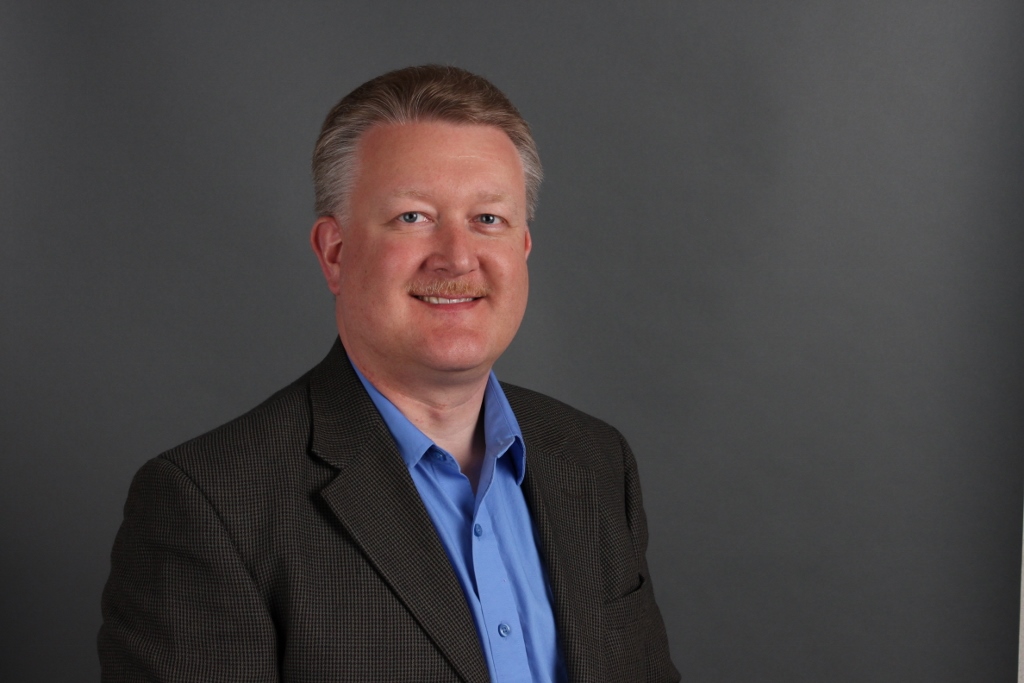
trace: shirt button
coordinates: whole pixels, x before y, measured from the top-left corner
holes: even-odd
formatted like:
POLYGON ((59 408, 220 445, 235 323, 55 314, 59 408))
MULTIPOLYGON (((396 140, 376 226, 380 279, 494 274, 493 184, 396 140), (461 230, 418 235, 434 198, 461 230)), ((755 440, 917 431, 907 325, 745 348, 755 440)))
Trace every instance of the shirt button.
POLYGON ((474 535, 480 538, 483 534, 483 527, 479 524, 475 524, 473 531, 474 535))
POLYGON ((511 627, 506 623, 501 623, 498 627, 498 632, 501 637, 507 637, 511 632, 511 627))

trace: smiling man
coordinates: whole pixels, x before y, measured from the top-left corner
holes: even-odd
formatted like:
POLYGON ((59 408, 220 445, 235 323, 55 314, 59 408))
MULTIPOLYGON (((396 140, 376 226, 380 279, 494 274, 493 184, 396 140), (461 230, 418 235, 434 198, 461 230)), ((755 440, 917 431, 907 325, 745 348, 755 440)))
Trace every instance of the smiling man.
POLYGON ((540 163, 528 126, 505 96, 486 80, 456 68, 425 65, 384 74, 350 93, 328 114, 314 154, 317 213, 310 240, 334 298, 339 339, 322 363, 249 413, 146 463, 132 483, 104 597, 99 647, 105 681, 677 681, 645 561, 647 534, 634 458, 621 435, 611 427, 550 398, 497 381, 491 369, 519 328, 527 301, 531 219, 541 178, 540 163))
POLYGON ((454 458, 475 490, 486 444, 481 407, 491 367, 511 341, 525 312, 528 284, 526 262, 530 247, 523 164, 509 136, 496 126, 428 120, 374 127, 363 134, 354 162, 359 172, 347 197, 314 224, 311 241, 336 302, 336 318, 341 341, 352 364, 417 427, 454 458))

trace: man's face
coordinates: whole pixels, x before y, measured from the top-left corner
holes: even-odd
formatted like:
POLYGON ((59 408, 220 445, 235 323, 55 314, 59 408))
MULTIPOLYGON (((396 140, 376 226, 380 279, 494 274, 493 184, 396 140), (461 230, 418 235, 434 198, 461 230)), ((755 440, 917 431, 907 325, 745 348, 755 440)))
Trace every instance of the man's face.
POLYGON ((342 341, 360 369, 372 377, 407 383, 443 382, 485 374, 510 343, 523 318, 528 294, 527 258, 532 244, 527 226, 524 176, 518 152, 506 134, 496 127, 431 122, 372 127, 362 138, 358 152, 357 177, 340 230, 336 278, 327 277, 336 296, 337 321, 342 341))

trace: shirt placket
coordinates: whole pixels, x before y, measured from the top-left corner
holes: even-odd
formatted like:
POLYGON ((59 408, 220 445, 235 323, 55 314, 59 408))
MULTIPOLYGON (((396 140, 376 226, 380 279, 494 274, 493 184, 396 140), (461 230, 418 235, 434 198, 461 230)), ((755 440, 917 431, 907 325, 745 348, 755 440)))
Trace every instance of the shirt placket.
POLYGON ((474 582, 476 586, 485 628, 486 637, 496 678, 501 683, 530 682, 529 676, 523 677, 524 664, 528 662, 524 635, 507 570, 501 557, 494 531, 492 511, 485 495, 475 513, 470 531, 473 561, 474 582))

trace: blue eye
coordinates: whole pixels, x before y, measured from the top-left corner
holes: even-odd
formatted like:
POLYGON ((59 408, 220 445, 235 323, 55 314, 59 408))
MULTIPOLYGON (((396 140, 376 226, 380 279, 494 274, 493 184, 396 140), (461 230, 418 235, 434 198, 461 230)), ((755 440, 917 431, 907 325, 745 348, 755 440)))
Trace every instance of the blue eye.
POLYGON ((405 223, 417 223, 421 215, 419 212, 405 212, 399 216, 399 220, 405 223))
POLYGON ((492 214, 482 214, 477 218, 480 222, 485 224, 490 225, 496 224, 499 220, 497 216, 492 214))

